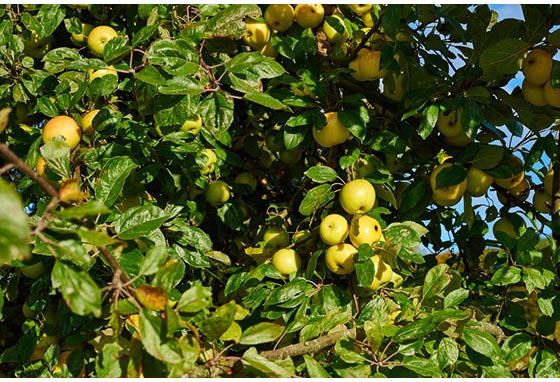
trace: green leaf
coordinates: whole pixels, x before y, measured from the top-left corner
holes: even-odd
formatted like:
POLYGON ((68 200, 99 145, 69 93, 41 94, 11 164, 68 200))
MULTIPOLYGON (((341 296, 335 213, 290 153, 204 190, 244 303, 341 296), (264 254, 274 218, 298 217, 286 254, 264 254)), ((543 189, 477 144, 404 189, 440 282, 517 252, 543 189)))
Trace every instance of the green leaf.
POLYGON ((57 216, 62 219, 66 219, 70 220, 72 219, 79 220, 89 216, 92 216, 108 214, 112 211, 105 206, 104 202, 97 200, 92 200, 85 204, 73 207, 68 208, 57 213, 57 216))
POLYGON ((332 182, 337 179, 338 175, 336 171, 330 167, 323 165, 317 165, 309 168, 303 173, 314 182, 319 183, 332 182))
POLYGON ((165 84, 166 80, 156 67, 152 65, 148 65, 139 71, 134 73, 134 79, 156 86, 165 84))
POLYGON ((184 292, 181 296, 177 305, 177 309, 181 312, 188 313, 195 313, 207 308, 209 308, 212 304, 212 290, 210 287, 206 287, 197 284, 193 286, 184 292))
POLYGON ((431 317, 426 317, 428 318, 418 319, 402 327, 396 331, 393 337, 393 342, 399 343, 408 341, 413 340, 424 337, 436 330, 437 327, 441 321, 435 320, 431 317))
POLYGON ((246 76, 248 71, 256 75, 256 78, 261 79, 268 79, 277 77, 285 73, 285 69, 275 60, 269 57, 264 56, 260 53, 256 52, 243 52, 234 56, 230 61, 225 64, 225 69, 232 73, 241 74, 242 76, 246 76))
POLYGON ((445 295, 444 300, 444 307, 447 308, 454 307, 460 305, 463 301, 467 299, 469 295, 469 290, 463 288, 459 288, 452 291, 445 295))
POLYGON ((472 165, 477 168, 481 170, 489 169, 495 167, 497 163, 501 161, 504 155, 504 148, 500 146, 490 145, 485 145, 480 147, 472 161, 472 165))
POLYGON ((170 79, 166 80, 163 85, 158 86, 158 93, 166 95, 198 95, 204 92, 205 89, 202 83, 191 76, 183 75, 185 76, 175 76, 170 79))
POLYGON ((476 328, 477 327, 467 327, 463 329, 462 338, 469 347, 476 352, 481 354, 491 359, 495 364, 502 360, 502 353, 495 338, 489 333, 476 328))
POLYGON ((552 351, 548 349, 542 349, 544 350, 539 350, 532 354, 529 361, 528 369, 529 377, 532 378, 560 378, 560 367, 558 363, 558 359, 556 354, 552 351))
POLYGON ((101 317, 101 291, 91 277, 88 272, 81 270, 77 270, 63 261, 57 260, 54 265, 52 273, 52 285, 59 290, 68 306, 73 313, 84 316, 90 314, 96 317, 101 317))
POLYGON ((166 245, 158 245, 149 249, 145 256, 140 268, 139 274, 144 275, 150 275, 156 273, 159 268, 168 257, 168 251, 166 245))
POLYGON ((322 365, 309 354, 304 354, 303 356, 306 369, 308 373, 309 378, 330 378, 331 376, 323 367, 322 365))
POLYGON ((134 33, 132 39, 131 44, 132 48, 136 48, 137 46, 141 44, 145 44, 155 33, 158 29, 159 26, 156 24, 152 24, 154 25, 147 25, 141 28, 138 32, 134 33))
POLYGON ((427 229, 421 225, 415 222, 409 221, 402 221, 404 222, 392 223, 385 228, 384 232, 385 238, 392 238, 394 244, 399 244, 407 248, 413 248, 420 244, 421 240, 421 237, 428 233, 427 229))
POLYGON ((61 178, 68 179, 72 178, 70 167, 70 149, 63 138, 59 137, 55 137, 49 142, 40 148, 41 155, 45 160, 49 169, 61 178))
POLYGON ((80 241, 69 239, 60 241, 54 249, 58 253, 57 259, 63 260, 76 266, 82 270, 86 271, 90 269, 95 262, 88 253, 86 249, 80 241))
POLYGON ((262 93, 254 91, 250 91, 252 92, 248 92, 244 95, 244 99, 248 100, 252 102, 256 103, 274 110, 280 110, 285 108, 285 106, 282 102, 277 99, 266 93, 262 93))
POLYGON ((332 186, 329 184, 322 184, 312 189, 307 192, 298 209, 301 214, 305 216, 309 216, 318 209, 318 208, 327 203, 334 198, 334 192, 332 192, 332 186))
POLYGON ((164 362, 173 364, 181 362, 183 359, 179 349, 175 348, 172 340, 168 342, 164 342, 166 335, 165 330, 166 326, 163 324, 163 320, 157 315, 152 314, 152 311, 146 310, 140 310, 139 315, 139 324, 140 338, 145 350, 156 359, 164 362))
POLYGON ((293 372, 282 367, 264 357, 259 355, 255 347, 251 347, 242 355, 242 363, 258 370, 263 373, 269 377, 276 378, 289 378, 294 376, 293 372))
POLYGON ((525 333, 517 333, 509 337, 505 340, 502 346, 502 352, 504 355, 505 361, 509 363, 510 362, 519 360, 523 357, 529 352, 533 345, 532 337, 525 333))
POLYGON ((430 269, 426 275, 424 282, 423 289, 423 295, 424 299, 430 299, 434 297, 439 293, 445 289, 451 280, 451 275, 447 274, 447 269, 450 267, 446 264, 439 264, 430 269))
POLYGON ((104 53, 103 57, 105 61, 109 63, 122 57, 129 54, 132 48, 127 45, 127 40, 121 37, 116 37, 109 40, 106 44, 104 48, 104 53))
POLYGON ((23 203, 20 196, 16 190, 15 186, 0 178, 0 204, 3 208, 0 208, 0 265, 10 265, 15 260, 23 260, 31 255, 31 248, 29 244, 31 228, 28 215, 24 211, 23 203))
POLYGON ((517 267, 513 266, 503 266, 496 271, 492 277, 491 281, 494 285, 498 285, 502 286, 516 283, 521 281, 521 269, 517 267))
POLYGON ((499 78, 506 75, 511 75, 517 73, 519 70, 518 60, 522 58, 531 44, 529 44, 516 38, 510 38, 501 40, 482 51, 479 61, 479 65, 484 72, 483 77, 486 80, 491 80, 499 78))
POLYGON ((440 378, 444 378, 445 374, 441 372, 435 360, 416 357, 404 357, 403 362, 403 366, 408 369, 416 373, 421 376, 426 377, 440 378))
POLYGON ((229 303, 221 306, 216 309, 210 316, 205 318, 199 325, 201 332, 205 335, 211 340, 215 339, 221 336, 230 327, 234 320, 236 312, 236 305, 234 301, 232 301, 229 303))
POLYGON ((121 194, 126 180, 130 174, 137 166, 130 157, 120 156, 122 157, 114 157, 108 160, 101 171, 101 173, 96 182, 95 188, 96 199, 103 202, 108 207, 112 206, 121 194))
POLYGON ((439 105, 431 105, 427 107, 422 111, 422 118, 419 125, 418 129, 418 133, 424 141, 432 132, 437 122, 439 114, 439 105))
POLYGON ((270 322, 262 322, 255 325, 251 326, 244 331, 239 343, 245 345, 255 345, 265 343, 274 342, 281 336, 284 331, 284 326, 276 323, 270 322))
POLYGON ((206 26, 211 33, 215 36, 237 39, 241 37, 246 28, 245 23, 242 21, 247 17, 256 18, 262 15, 261 9, 255 4, 235 4, 227 7, 219 12, 206 23, 206 26))
POLYGON ((165 211, 154 205, 142 205, 133 207, 125 211, 115 222, 115 230, 118 238, 125 240, 133 239, 147 235, 151 232, 160 227, 169 217, 165 211))
POLYGON ((344 338, 339 340, 335 343, 334 352, 340 359, 349 364, 356 364, 365 363, 366 359, 363 355, 359 353, 354 350, 355 339, 344 338))
POLYGON ((243 210, 241 208, 236 202, 227 202, 217 208, 217 214, 222 222, 228 227, 234 230, 238 230, 242 227, 244 218, 243 210))
POLYGON ((437 360, 440 370, 450 365, 455 365, 458 359, 459 355, 459 346, 457 342, 451 338, 447 337, 443 337, 437 346, 437 360))

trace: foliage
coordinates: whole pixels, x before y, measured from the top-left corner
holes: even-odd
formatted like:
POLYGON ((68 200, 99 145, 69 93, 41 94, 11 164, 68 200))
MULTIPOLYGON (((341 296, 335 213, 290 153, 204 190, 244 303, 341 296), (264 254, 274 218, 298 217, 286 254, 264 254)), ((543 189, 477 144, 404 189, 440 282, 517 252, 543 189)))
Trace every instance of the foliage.
MULTIPOLYGON (((454 167, 437 177, 437 189, 462 183, 473 165, 496 178, 508 178, 520 171, 510 157, 518 157, 532 193, 541 188, 544 176, 556 162, 558 144, 554 125, 560 111, 551 105, 535 106, 526 101, 519 86, 509 94, 505 87, 519 73, 524 55, 537 46, 554 54, 559 46, 560 8, 556 5, 523 5, 524 21, 499 18, 487 5, 376 5, 363 16, 344 5, 324 5, 329 21, 335 11, 344 15, 335 28, 349 31, 347 41, 330 43, 321 28, 302 28, 295 22, 284 32, 272 33, 268 50, 249 49, 244 42, 246 16, 264 22, 265 5, 36 5, 4 5, 0 12, 0 151, 1 155, 0 214, 0 376, 35 377, 224 377, 560 377, 560 316, 557 237, 560 233, 558 213, 540 213, 531 202, 494 184, 482 199, 463 194, 460 207, 435 204, 429 178, 434 167, 451 155, 454 167), (368 213, 382 224, 384 239, 373 247, 362 245, 355 256, 356 271, 348 275, 334 275, 324 263, 325 246, 317 232, 322 218, 334 212, 353 220, 341 207, 337 196, 344 183, 363 176, 374 185, 378 204, 368 213), (83 115, 98 108, 91 133, 83 133, 79 147, 71 151, 62 138, 43 143, 42 126, 52 117, 68 114, 81 125, 83 115), (281 227, 291 234, 289 245, 302 256, 302 270, 282 276, 269 262, 275 248, 262 239, 267 226, 281 227), (82 23, 113 26, 119 36, 107 42, 102 59, 72 42, 70 35, 82 33, 82 23), (322 129, 328 111, 337 111, 339 120, 352 133, 349 140, 329 148, 320 147, 313 138, 312 128, 322 129), (384 77, 357 81, 349 64, 363 47, 379 50, 384 77), (461 108, 460 120, 467 144, 455 145, 437 130, 438 115, 461 108), (379 255, 401 278, 374 291, 367 288, 375 274, 371 255, 379 255), (208 204, 204 190, 215 180, 226 181, 232 193, 225 203, 208 204), (492 223, 507 213, 517 213, 511 220, 519 236, 491 232, 492 223), (52 38, 48 51, 36 55, 25 46, 33 31, 39 39, 52 38), (89 71, 111 66, 119 73, 89 80, 89 71), (183 123, 203 117, 200 133, 183 131, 183 123), (244 171, 257 178, 257 187, 233 180, 244 171), (44 175, 37 175, 39 158, 47 162, 44 175), (217 161, 204 154, 203 149, 213 149, 217 161), (496 192, 505 195, 504 204, 495 201, 496 192)), ((560 80, 558 61, 554 61, 550 83, 560 80)), ((551 198, 554 211, 560 210, 557 185, 551 198)))

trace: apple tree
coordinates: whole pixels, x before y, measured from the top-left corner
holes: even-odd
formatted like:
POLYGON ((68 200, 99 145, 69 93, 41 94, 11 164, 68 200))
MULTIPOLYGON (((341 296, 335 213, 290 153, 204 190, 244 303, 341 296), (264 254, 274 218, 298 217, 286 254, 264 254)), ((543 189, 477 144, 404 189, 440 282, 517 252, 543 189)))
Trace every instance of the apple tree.
POLYGON ((554 57, 560 45, 560 8, 556 5, 522 5, 523 20, 501 17, 487 5, 312 5, 204 4, 200 5, 16 4, 0 8, 0 309, 0 376, 5 377, 521 377, 560 377, 560 303, 559 298, 560 174, 557 119, 560 115, 560 64, 554 57))

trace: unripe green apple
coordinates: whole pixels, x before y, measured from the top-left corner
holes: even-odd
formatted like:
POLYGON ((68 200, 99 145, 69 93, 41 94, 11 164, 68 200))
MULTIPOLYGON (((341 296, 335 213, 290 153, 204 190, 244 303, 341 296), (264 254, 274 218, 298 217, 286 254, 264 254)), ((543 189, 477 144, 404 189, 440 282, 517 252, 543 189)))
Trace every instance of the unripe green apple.
POLYGON ((452 185, 446 187, 436 188, 437 184, 437 177, 440 172, 444 169, 453 166, 452 162, 447 161, 435 167, 430 176, 430 185, 432 189, 434 201, 438 204, 444 206, 451 206, 457 203, 462 197, 466 191, 467 185, 467 178, 466 178, 458 184, 452 185))
POLYGON ((348 63, 348 67, 353 70, 351 76, 358 81, 371 81, 385 77, 388 73, 388 71, 380 68, 381 58, 381 51, 368 48, 361 48, 358 52, 356 58, 348 63))
POLYGON ((229 200, 231 195, 230 191, 229 186, 225 181, 218 180, 209 184, 206 189, 205 194, 206 199, 211 205, 215 206, 219 206, 223 204, 229 200))
POLYGON ((37 261, 36 263, 28 265, 23 266, 21 269, 22 274, 27 277, 32 279, 36 279, 38 278, 47 272, 47 269, 42 261, 37 261))
POLYGON ((340 191, 340 202, 343 209, 348 213, 352 215, 359 214, 364 214, 370 211, 374 207, 376 200, 376 193, 375 189, 371 183, 364 179, 355 179, 345 184, 340 191))
POLYGON ((348 7, 354 12, 359 15, 363 15, 363 14, 368 12, 372 9, 373 5, 374 4, 348 4, 348 7))
POLYGON ((86 23, 82 23, 81 25, 81 29, 82 29, 81 33, 71 33, 70 39, 73 44, 79 47, 83 47, 87 45, 87 40, 89 33, 93 30, 94 26, 91 24, 86 23))
POLYGON ((333 213, 328 215, 322 220, 320 224, 319 231, 320 237, 325 244, 330 245, 334 245, 339 244, 345 241, 348 236, 349 232, 349 226, 348 222, 345 217, 341 215, 333 213))
POLYGON ((523 180, 525 175, 524 171, 522 167, 523 165, 522 161, 516 156, 512 156, 511 162, 513 167, 516 168, 521 167, 520 171, 516 173, 510 177, 506 178, 495 178, 494 181, 495 184, 503 188, 508 189, 512 188, 520 184, 523 180))
POLYGON ((520 221, 520 226, 516 227, 512 220, 511 215, 507 215, 502 217, 495 222, 493 226, 493 232, 495 237, 497 232, 501 232, 506 234, 512 238, 519 239, 520 235, 520 230, 524 229, 526 226, 525 222, 521 219, 514 219, 520 221))
POLYGON ((372 283, 367 287, 370 289, 375 291, 391 281, 393 275, 393 271, 391 266, 383 261, 379 255, 373 255, 370 259, 374 264, 375 268, 375 272, 374 277, 372 283))
MULTIPOLYGON (((506 190, 505 192, 518 202, 523 202, 528 198, 530 191, 530 185, 526 178, 517 185, 511 188, 506 190)), ((500 192, 497 193, 498 199, 503 205, 509 205, 510 203, 508 197, 500 192)))
POLYGON ((544 190, 548 195, 552 196, 553 192, 553 183, 554 173, 554 169, 551 169, 545 174, 543 182, 544 190))
POLYGON ((234 182, 234 183, 247 185, 252 193, 255 191, 257 187, 257 178, 252 172, 246 171, 240 173, 235 177, 234 182))
POLYGON ((215 171, 215 165, 217 161, 217 157, 214 150, 212 149, 207 148, 199 154, 203 157, 202 158, 206 161, 204 166, 200 170, 201 174, 206 175, 211 173, 215 171))

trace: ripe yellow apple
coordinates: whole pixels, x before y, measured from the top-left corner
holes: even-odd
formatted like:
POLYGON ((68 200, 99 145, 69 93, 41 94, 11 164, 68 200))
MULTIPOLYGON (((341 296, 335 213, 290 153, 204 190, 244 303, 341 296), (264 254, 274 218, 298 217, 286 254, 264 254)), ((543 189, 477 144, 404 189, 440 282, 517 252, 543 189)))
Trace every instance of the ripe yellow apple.
POLYGON ((553 183, 554 173, 554 169, 551 169, 545 174, 543 182, 544 190, 548 195, 552 196, 553 192, 553 183))
POLYGON ((372 184, 368 181, 364 179, 354 179, 343 186, 340 192, 340 202, 343 209, 348 213, 352 215, 359 214, 364 214, 370 211, 376 203, 376 192, 372 184))
POLYGON ((250 47, 256 50, 260 50, 269 42, 271 33, 268 24, 265 22, 260 21, 250 18, 248 18, 244 21, 246 25, 246 29, 243 38, 244 43, 250 47))
POLYGON ((345 241, 348 236, 349 232, 349 225, 347 219, 341 215, 333 213, 328 215, 322 220, 320 224, 319 231, 320 237, 325 244, 330 245, 334 245, 339 244, 345 241))
POLYGON ((93 121, 96 115, 99 113, 100 109, 95 109, 88 112, 82 116, 82 132, 85 134, 91 134, 94 132, 93 121))
POLYGON ((263 242, 265 243, 265 247, 271 248, 275 250, 287 247, 290 243, 290 236, 288 232, 282 227, 278 226, 269 226, 265 231, 263 235, 263 242))
POLYGON ((296 272, 301 269, 302 265, 301 257, 299 255, 294 249, 284 248, 275 252, 272 258, 272 264, 281 274, 286 275, 296 272))
POLYGON ((24 54, 33 58, 38 59, 44 57, 51 48, 52 44, 52 40, 51 36, 47 36, 42 38, 39 38, 36 31, 32 30, 29 39, 26 39, 23 41, 24 45, 24 54))
POLYGON ((37 162, 36 167, 36 171, 40 176, 45 177, 45 173, 47 166, 47 164, 44 158, 42 157, 40 157, 37 162))
POLYGON ((331 16, 326 18, 323 24, 323 30, 325 33, 328 41, 334 44, 338 44, 343 42, 348 39, 349 35, 348 31, 344 23, 344 17, 339 14, 335 14, 331 16), (342 28, 342 33, 338 31, 335 27, 336 24, 338 28, 342 28))
POLYGON ((371 217, 367 215, 359 216, 359 219, 353 221, 351 225, 350 230, 349 237, 352 244, 357 248, 362 244, 372 245, 379 242, 382 236, 382 231, 381 227, 379 223, 376 219, 371 217))
POLYGON ((91 69, 88 70, 89 83, 90 83, 96 78, 100 78, 107 75, 113 75, 117 77, 118 79, 118 73, 112 64, 111 66, 107 67, 107 68, 95 70, 91 69))
POLYGON ((264 17, 269 26, 273 29, 282 32, 288 30, 293 23, 295 18, 295 12, 293 7, 289 4, 270 4, 266 9, 264 13, 264 17))
POLYGON ((247 185, 252 193, 255 191, 257 187, 257 179, 255 175, 251 172, 247 171, 246 171, 239 173, 234 179, 234 183, 247 185))
POLYGON ((359 15, 363 15, 363 14, 368 12, 372 9, 373 5, 374 4, 348 4, 348 7, 354 12, 359 15))
MULTIPOLYGON (((525 177, 519 184, 505 191, 507 194, 513 197, 513 199, 519 202, 525 201, 528 197, 530 192, 530 184, 525 177)), ((508 197, 500 192, 498 192, 497 195, 500 202, 504 205, 508 205, 509 201, 508 197)))
POLYGON ((62 136, 70 148, 71 151, 78 146, 81 138, 81 129, 74 119, 68 116, 57 116, 48 121, 43 128, 42 136, 44 145, 57 136, 62 136))
POLYGON ((551 73, 553 60, 550 54, 546 50, 540 49, 534 49, 528 53, 522 64, 522 71, 526 80, 534 85, 544 85, 549 80, 551 73))
POLYGON ((359 50, 355 59, 349 62, 348 67, 354 71, 350 75, 358 81, 370 81, 382 78, 386 76, 388 72, 386 69, 380 70, 381 55, 381 51, 363 47, 359 50))
POLYGON ((375 267, 375 272, 374 277, 372 283, 367 287, 370 289, 375 291, 384 285, 390 282, 392 278, 393 274, 392 267, 388 264, 383 261, 379 255, 374 255, 369 259, 374 263, 375 267))
POLYGON ((483 171, 475 167, 470 167, 467 173, 467 186, 466 190, 473 196, 478 197, 485 195, 494 180, 494 178, 483 171))
POLYGON ((545 97, 545 85, 535 85, 529 82, 525 79, 522 83, 522 93, 527 102, 536 106, 546 106, 548 103, 545 97))
POLYGON ((319 130, 315 127, 313 127, 313 136, 315 140, 320 146, 327 147, 331 147, 345 142, 351 135, 350 131, 345 127, 339 119, 337 112, 325 112, 326 124, 323 128, 319 130))
POLYGON ((538 212, 545 214, 551 214, 552 210, 552 196, 547 193, 543 191, 535 191, 533 197, 533 205, 538 212))
POLYGON ((279 54, 275 47, 272 44, 270 40, 267 44, 260 49, 261 54, 268 57, 274 58, 278 57, 278 53, 279 54))
POLYGON ((433 197, 435 202, 440 205, 446 206, 450 206, 456 204, 462 197, 466 191, 467 185, 467 178, 457 184, 444 187, 440 188, 436 188, 436 182, 438 174, 444 169, 453 166, 452 162, 447 161, 435 167, 430 176, 430 183, 433 193, 433 197))
POLYGON ((319 26, 323 21, 325 13, 324 8, 322 4, 296 4, 294 12, 295 22, 303 28, 315 28, 319 26))
POLYGON ((374 26, 374 22, 373 17, 371 12, 367 12, 363 14, 362 15, 362 20, 365 26, 371 28, 374 26))
POLYGON ((181 131, 192 134, 193 135, 197 135, 200 131, 202 127, 202 119, 200 114, 197 114, 188 118, 187 118, 181 127, 181 131))
POLYGON ((330 246, 327 250, 325 254, 325 258, 326 264, 329 270, 334 273, 339 275, 343 275, 351 273, 355 268, 353 258, 353 256, 357 253, 357 249, 352 245, 348 243, 341 243, 336 245, 330 246))
POLYGON ((518 185, 523 181, 525 174, 523 168, 522 169, 523 164, 521 160, 516 156, 512 156, 512 165, 514 168, 521 167, 521 170, 510 177, 506 178, 495 178, 494 181, 495 184, 503 188, 508 189, 512 188, 518 185))
POLYGON ((212 149, 206 148, 205 150, 198 154, 205 160, 205 164, 204 167, 200 169, 201 174, 206 175, 211 173, 215 171, 215 165, 217 161, 217 157, 214 150, 212 149))
POLYGON ((557 108, 560 108, 560 88, 552 88, 550 81, 547 81, 544 86, 544 92, 543 90, 544 97, 546 101, 548 104, 557 108))
POLYGON ((209 184, 206 189, 205 194, 206 199, 211 205, 215 206, 219 206, 223 204, 228 201, 231 195, 230 191, 229 186, 226 182, 221 180, 217 180, 209 184))
POLYGON ((467 136, 465 132, 461 131, 458 135, 455 136, 445 137, 445 142, 446 140, 447 144, 453 147, 464 147, 470 144, 474 141, 474 139, 467 136))
POLYGON ((462 131, 462 126, 461 119, 462 109, 456 109, 446 113, 440 110, 436 126, 436 128, 446 137, 453 137, 459 135, 462 131))
POLYGON ((104 57, 104 50, 107 43, 114 38, 118 36, 116 30, 109 26, 102 25, 94 28, 89 32, 87 39, 87 43, 88 47, 92 54, 98 57, 104 57))
MULTIPOLYGON (((493 232, 495 237, 497 232, 502 232, 513 238, 518 239, 520 236, 519 227, 516 228, 513 223, 508 216, 503 216, 494 223, 493 228, 493 232)), ((522 228, 525 228, 526 224, 522 220, 522 228)))
POLYGON ((87 40, 89 33, 93 30, 94 26, 91 24, 86 23, 82 23, 81 28, 82 26, 82 30, 81 33, 71 33, 70 39, 73 44, 79 47, 83 47, 87 45, 87 40))

